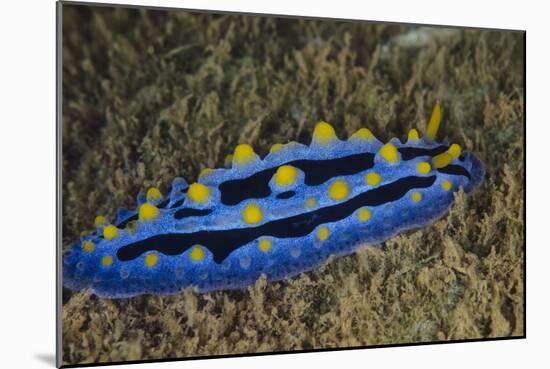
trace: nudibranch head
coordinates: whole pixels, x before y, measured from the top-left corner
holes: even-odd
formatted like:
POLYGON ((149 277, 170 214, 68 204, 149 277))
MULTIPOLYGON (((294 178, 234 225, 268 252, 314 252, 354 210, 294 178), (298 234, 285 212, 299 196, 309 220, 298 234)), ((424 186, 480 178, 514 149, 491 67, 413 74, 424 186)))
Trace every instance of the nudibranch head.
POLYGON ((95 233, 85 236, 68 250, 63 261, 63 283, 70 289, 89 288, 97 295, 105 297, 125 297, 148 293, 162 294, 175 293, 188 286, 195 286, 201 291, 237 288, 252 284, 263 273, 270 280, 280 280, 321 265, 330 255, 350 254, 363 244, 377 244, 404 230, 426 225, 445 214, 454 200, 453 193, 461 187, 468 193, 480 184, 484 176, 484 166, 479 159, 456 143, 451 144, 435 141, 442 117, 439 101, 433 110, 424 135, 414 128, 409 131, 406 143, 395 138, 383 144, 368 128, 359 129, 346 140, 339 139, 330 123, 322 121, 315 126, 309 146, 295 142, 273 145, 265 158, 260 159, 250 144, 240 144, 225 159, 225 169, 204 169, 196 182, 189 185, 181 178, 175 178, 170 189, 165 196, 155 186, 139 197, 135 210, 119 210, 114 221, 98 215, 95 220, 95 233))

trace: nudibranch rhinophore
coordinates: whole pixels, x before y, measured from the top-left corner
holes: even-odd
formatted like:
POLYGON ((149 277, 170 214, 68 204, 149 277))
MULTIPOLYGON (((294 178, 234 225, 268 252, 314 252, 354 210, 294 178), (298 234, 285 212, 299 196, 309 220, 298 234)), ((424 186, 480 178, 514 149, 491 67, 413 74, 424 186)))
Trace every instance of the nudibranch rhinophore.
POLYGON ((202 170, 196 183, 189 184, 182 178, 175 179, 166 197, 155 187, 138 196, 136 210, 119 210, 113 223, 101 216, 95 218, 96 233, 85 236, 63 256, 63 284, 70 289, 87 288, 100 297, 121 298, 144 294, 172 294, 192 285, 200 292, 240 288, 253 284, 263 274, 271 281, 281 280, 312 269, 326 261, 329 256, 350 254, 361 246, 378 244, 402 231, 426 225, 443 216, 454 202, 453 192, 462 187, 467 194, 482 182, 484 175, 484 164, 472 154, 463 151, 459 145, 435 142, 441 118, 440 104, 436 103, 424 136, 420 137, 416 129, 410 130, 406 143, 394 138, 384 145, 367 128, 361 128, 346 141, 339 140, 330 124, 321 121, 315 126, 311 144, 307 146, 295 142, 274 145, 262 161, 249 144, 240 144, 226 162, 226 168, 202 170))

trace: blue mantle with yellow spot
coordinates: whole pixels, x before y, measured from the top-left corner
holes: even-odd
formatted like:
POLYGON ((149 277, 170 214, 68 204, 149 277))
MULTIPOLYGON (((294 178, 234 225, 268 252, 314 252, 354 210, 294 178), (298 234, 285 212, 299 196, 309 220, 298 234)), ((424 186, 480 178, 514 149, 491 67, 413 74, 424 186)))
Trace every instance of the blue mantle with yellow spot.
POLYGON ((261 160, 249 144, 240 144, 226 161, 226 168, 202 170, 197 182, 190 185, 180 177, 175 179, 166 197, 156 188, 149 189, 146 195, 139 195, 136 209, 132 211, 121 210, 112 224, 100 215, 95 219, 96 233, 84 237, 63 256, 63 282, 65 287, 72 289, 88 288, 101 297, 119 298, 145 294, 172 294, 192 285, 200 292, 239 288, 251 285, 263 274, 271 281, 284 279, 314 268, 325 262, 330 255, 340 256, 352 253, 360 246, 378 244, 402 231, 427 225, 445 214, 453 202, 453 192, 462 187, 468 193, 480 184, 484 176, 484 166, 472 153, 463 152, 458 144, 450 145, 434 141, 442 114, 437 103, 423 138, 413 128, 404 144, 395 138, 383 145, 368 129, 362 128, 345 141, 338 139, 332 126, 325 122, 317 123, 310 146, 294 142, 274 145, 267 156, 261 160))

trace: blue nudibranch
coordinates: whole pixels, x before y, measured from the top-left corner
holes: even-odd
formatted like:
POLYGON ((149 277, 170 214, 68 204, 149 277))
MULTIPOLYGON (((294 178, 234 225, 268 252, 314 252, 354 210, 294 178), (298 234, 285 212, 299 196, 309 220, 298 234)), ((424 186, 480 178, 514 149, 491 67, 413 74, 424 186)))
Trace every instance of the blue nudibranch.
POLYGON ((203 170, 197 182, 190 185, 181 178, 174 179, 169 195, 164 197, 156 187, 139 196, 136 210, 119 210, 115 221, 110 224, 101 215, 96 218, 97 232, 84 237, 65 254, 63 264, 63 283, 70 289, 87 288, 101 297, 119 298, 145 294, 171 294, 191 285, 201 292, 245 287, 252 284, 264 273, 269 281, 285 279, 314 268, 326 261, 329 256, 350 254, 363 245, 378 244, 402 231, 426 225, 443 216, 454 201, 453 192, 462 186, 468 194, 483 181, 484 165, 473 154, 462 151, 459 145, 435 142, 435 138, 441 118, 441 108, 437 102, 423 138, 416 129, 410 130, 406 144, 395 138, 383 145, 367 128, 360 129, 346 141, 339 140, 330 124, 322 121, 316 125, 310 147, 295 142, 273 145, 269 154, 262 161, 248 144, 237 145, 227 168, 203 170))

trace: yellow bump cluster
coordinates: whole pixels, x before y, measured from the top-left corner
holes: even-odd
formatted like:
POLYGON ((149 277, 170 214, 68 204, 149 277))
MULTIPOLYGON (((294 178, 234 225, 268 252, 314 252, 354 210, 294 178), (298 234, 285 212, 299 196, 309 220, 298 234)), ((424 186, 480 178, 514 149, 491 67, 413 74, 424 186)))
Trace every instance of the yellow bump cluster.
POLYGON ((306 206, 309 208, 314 208, 317 204, 317 200, 315 198, 311 197, 305 200, 306 206))
POLYGON ((378 153, 384 160, 390 163, 399 163, 400 159, 399 154, 396 147, 391 143, 387 143, 381 147, 378 153))
POLYGON ((261 241, 260 239, 258 246, 261 251, 266 252, 266 253, 270 251, 272 247, 272 241, 268 239, 262 239, 261 241))
POLYGON ((441 109, 439 101, 437 101, 433 109, 431 117, 429 122, 427 126, 426 132, 425 139, 429 142, 434 140, 437 134, 440 125, 441 117, 441 109))
POLYGON ((351 135, 350 138, 355 139, 365 140, 369 141, 375 139, 375 137, 371 131, 369 129, 365 128, 361 128, 351 135))
POLYGON ((320 227, 317 231, 317 233, 316 234, 318 239, 322 241, 326 240, 329 236, 329 232, 330 233, 327 227, 320 227))
POLYGON ((113 261, 112 256, 108 255, 106 255, 102 257, 101 262, 102 266, 107 267, 111 265, 112 265, 113 261))
POLYGON ((118 229, 116 226, 112 225, 108 225, 103 228, 103 235, 105 239, 110 240, 118 236, 118 229))
POLYGON ((452 144, 447 151, 453 158, 457 158, 461 155, 462 151, 460 145, 456 144, 452 144))
POLYGON ((348 183, 344 180, 335 180, 330 186, 328 192, 330 198, 337 201, 345 199, 348 196, 349 192, 349 188, 348 183))
POLYGON ((160 211, 157 207, 149 203, 143 203, 139 208, 138 212, 138 216, 140 220, 145 221, 150 221, 158 217, 160 211))
POLYGON ((322 145, 325 145, 336 139, 336 135, 334 129, 329 123, 321 121, 315 126, 313 134, 313 141, 314 141, 322 145))
POLYGON ((357 214, 358 218, 361 222, 365 222, 370 219, 371 215, 371 211, 369 209, 365 208, 361 208, 357 214))
POLYGON ((146 267, 151 268, 155 266, 158 262, 159 258, 159 255, 155 253, 150 253, 146 255, 144 261, 146 267))
POLYGON ((421 201, 422 199, 422 194, 419 192, 413 192, 411 195, 411 200, 415 203, 417 203, 421 201))
POLYGON ((83 251, 90 253, 94 251, 95 249, 95 243, 92 241, 85 241, 82 243, 82 247, 83 251))
POLYGON ((107 221, 105 217, 100 215, 98 217, 97 215, 94 221, 95 226, 98 227, 103 226, 107 221))
POLYGON ((444 153, 437 155, 432 158, 432 164, 433 164, 435 168, 443 168, 450 164, 453 159, 452 155, 447 152, 444 152, 444 153))
POLYGON ((209 192, 209 188, 206 186, 202 184, 198 183, 194 183, 190 185, 188 190, 187 195, 191 200, 197 203, 204 203, 208 200, 210 195, 209 192))
POLYGON ((425 162, 419 162, 416 167, 417 171, 421 174, 426 174, 430 172, 431 170, 431 166, 429 163, 425 162))
POLYGON ((411 129, 408 134, 408 140, 411 141, 415 141, 420 139, 419 134, 417 130, 415 129, 411 129))
POLYGON ((260 206, 254 203, 253 203, 246 205, 244 209, 243 208, 242 217, 243 221, 248 224, 256 224, 260 222, 263 218, 263 214, 261 209, 260 206))
POLYGON ((162 194, 159 189, 155 187, 152 187, 147 190, 146 197, 147 201, 154 201, 162 198, 162 194))
POLYGON ((241 165, 246 164, 253 160, 256 156, 256 155, 252 147, 248 144, 240 144, 235 148, 233 156, 233 163, 237 165, 241 165))
POLYGON ((380 174, 379 174, 375 172, 370 172, 365 176, 365 180, 367 184, 371 186, 375 186, 379 184, 380 183, 382 178, 381 178, 380 174))
POLYGON ((295 167, 288 165, 283 165, 278 168, 274 176, 274 180, 276 185, 282 187, 287 187, 295 183, 298 173, 297 169, 295 167))
POLYGON ((446 180, 444 180, 441 184, 442 188, 446 191, 449 191, 452 187, 452 183, 450 181, 446 180))
POLYGON ((201 246, 197 245, 191 249, 190 255, 190 259, 193 261, 200 261, 204 259, 205 255, 204 251, 201 246))

